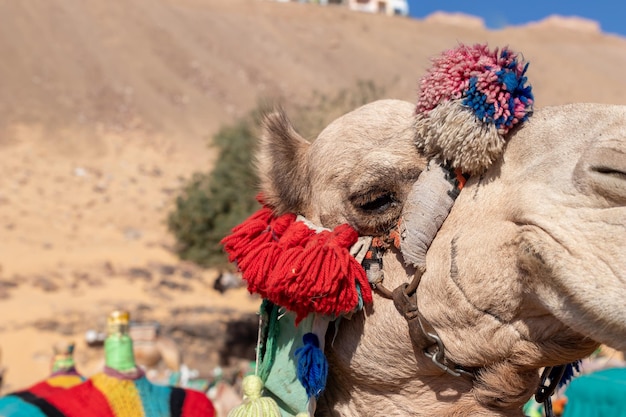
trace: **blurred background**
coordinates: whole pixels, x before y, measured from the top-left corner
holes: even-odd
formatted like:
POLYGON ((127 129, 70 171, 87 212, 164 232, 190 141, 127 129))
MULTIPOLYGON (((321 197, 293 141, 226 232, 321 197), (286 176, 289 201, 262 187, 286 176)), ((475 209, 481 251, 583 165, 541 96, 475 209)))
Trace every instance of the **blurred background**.
POLYGON ((151 378, 168 381, 178 371, 205 381, 238 379, 254 358, 259 300, 249 295, 224 258, 218 241, 236 224, 257 208, 254 175, 250 165, 260 114, 277 104, 284 106, 299 132, 311 141, 330 120, 362 104, 380 98, 417 99, 417 81, 430 64, 430 58, 460 43, 486 43, 519 51, 530 64, 528 75, 538 107, 581 101, 626 104, 626 29, 623 6, 600 2, 530 2, 507 5, 490 2, 351 1, 190 0, 25 0, 0 2, 0 375, 0 394, 20 389, 49 374, 54 345, 62 341, 74 341, 76 366, 85 376, 102 369, 101 337, 109 312, 118 308, 129 311, 144 342, 165 340, 177 360, 153 362, 151 378))

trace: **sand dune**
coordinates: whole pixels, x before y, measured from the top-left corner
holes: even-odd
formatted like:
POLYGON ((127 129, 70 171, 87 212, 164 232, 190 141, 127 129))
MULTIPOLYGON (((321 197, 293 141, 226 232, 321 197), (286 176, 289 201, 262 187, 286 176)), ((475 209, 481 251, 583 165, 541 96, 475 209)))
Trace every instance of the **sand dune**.
POLYGON ((430 57, 459 43, 487 42, 520 50, 531 64, 528 73, 539 106, 579 101, 626 104, 626 38, 602 33, 592 22, 553 18, 526 26, 489 31, 473 18, 435 17, 423 21, 350 12, 343 8, 252 0, 129 0, 123 3, 100 0, 30 0, 0 3, 0 313, 0 346, 3 365, 8 368, 3 392, 26 386, 46 376, 54 342, 66 338, 76 339, 78 366, 89 372, 99 365, 98 352, 89 350, 81 340, 86 329, 101 327, 111 308, 127 308, 136 319, 159 320, 180 345, 186 360, 206 372, 217 364, 226 320, 254 313, 258 302, 241 289, 221 295, 211 288, 216 274, 179 261, 171 251, 173 241, 164 224, 179 185, 195 171, 211 169, 216 153, 206 145, 219 127, 246 113, 260 99, 277 98, 289 103, 306 103, 315 91, 327 93, 354 86, 357 80, 372 80, 386 88, 388 97, 415 100, 418 78, 428 66, 430 57))

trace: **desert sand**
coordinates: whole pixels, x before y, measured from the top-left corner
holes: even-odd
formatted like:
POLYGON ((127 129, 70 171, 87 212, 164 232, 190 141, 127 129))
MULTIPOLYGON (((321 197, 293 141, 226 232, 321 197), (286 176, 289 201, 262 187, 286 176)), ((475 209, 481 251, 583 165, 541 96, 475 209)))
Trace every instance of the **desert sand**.
POLYGON ((250 336, 240 329, 253 322, 259 301, 241 288, 222 294, 212 289, 217 270, 206 270, 178 259, 173 251, 174 240, 166 229, 166 218, 181 185, 193 172, 209 170, 218 155, 208 144, 218 128, 247 113, 260 99, 305 104, 315 91, 328 94, 353 86, 357 80, 371 80, 385 88, 386 97, 415 100, 418 80, 434 55, 459 43, 487 42, 491 47, 509 45, 531 63, 528 72, 538 107, 578 101, 626 104, 626 38, 602 32, 598 24, 578 18, 554 17, 524 26, 491 31, 474 17, 438 15, 422 20, 350 12, 344 8, 254 0, 132 0, 121 3, 102 0, 33 0, 0 3, 0 274, 0 365, 7 368, 0 394, 27 386, 47 376, 54 343, 74 339, 78 369, 87 376, 102 367, 102 350, 87 347, 83 336, 88 329, 103 330, 107 313, 117 308, 129 309, 134 320, 159 321, 165 334, 177 342, 185 362, 207 377, 227 351, 251 360, 250 336), (235 353, 234 341, 242 342, 241 353, 235 353))

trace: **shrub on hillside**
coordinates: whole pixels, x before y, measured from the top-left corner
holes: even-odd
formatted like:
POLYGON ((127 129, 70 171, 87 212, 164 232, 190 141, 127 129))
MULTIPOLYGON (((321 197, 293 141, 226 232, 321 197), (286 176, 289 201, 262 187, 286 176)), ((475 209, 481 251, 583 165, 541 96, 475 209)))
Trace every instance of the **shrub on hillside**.
POLYGON ((214 138, 214 145, 219 147, 219 156, 211 173, 195 173, 183 188, 175 203, 175 208, 168 216, 168 227, 176 239, 176 251, 181 258, 192 261, 203 266, 219 266, 226 262, 220 242, 223 236, 227 235, 231 229, 259 207, 255 199, 256 189, 256 181, 251 162, 255 142, 256 132, 254 118, 248 117, 220 130, 214 138))
MULTIPOLYGON (((213 170, 207 173, 195 173, 183 187, 175 202, 175 207, 168 217, 168 228, 176 239, 176 251, 180 257, 206 267, 223 267, 227 265, 227 260, 219 242, 235 226, 260 207, 255 198, 257 193, 257 180, 252 161, 258 135, 261 115, 267 112, 267 106, 260 105, 247 116, 233 124, 220 129, 213 139, 213 146, 219 147, 219 155, 213 170)), ((385 91, 371 82, 359 81, 354 89, 344 90, 331 97, 316 93, 306 106, 295 106, 287 111, 297 130, 306 138, 314 138, 326 125, 339 116, 359 106, 382 97, 385 91)))

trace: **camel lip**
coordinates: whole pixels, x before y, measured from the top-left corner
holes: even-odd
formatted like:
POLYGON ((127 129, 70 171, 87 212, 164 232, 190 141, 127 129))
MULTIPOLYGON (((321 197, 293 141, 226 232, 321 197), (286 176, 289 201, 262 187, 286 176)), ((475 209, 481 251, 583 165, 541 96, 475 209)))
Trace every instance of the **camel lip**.
MULTIPOLYGON (((522 232, 526 231, 538 233, 546 237, 559 247, 566 256, 575 256, 569 247, 543 226, 534 222, 515 222, 522 232)), ((548 261, 548 259, 533 252, 531 256, 524 257, 525 259, 542 264, 546 268, 545 271, 550 273, 552 278, 560 281, 562 277, 565 277, 573 271, 562 267, 569 264, 557 261, 556 263, 548 261)), ((600 262, 607 266, 604 270, 609 274, 603 278, 607 278, 610 274, 613 284, 612 291, 624 294, 626 291, 626 281, 621 269, 604 260, 600 257, 594 257, 600 262)), ((588 330, 581 330, 576 330, 599 343, 603 343, 616 349, 621 350, 626 349, 626 340, 620 340, 616 342, 615 339, 608 340, 605 336, 600 336, 588 330)), ((617 321, 612 321, 613 332, 617 334, 622 333, 626 330, 626 321, 619 320, 617 321)), ((563 322, 574 329, 577 327, 572 324, 564 320, 563 322)), ((624 311, 618 308, 618 311, 624 311)), ((602 299, 601 295, 598 299, 602 299)), ((580 297, 576 297, 580 301, 580 297)))

